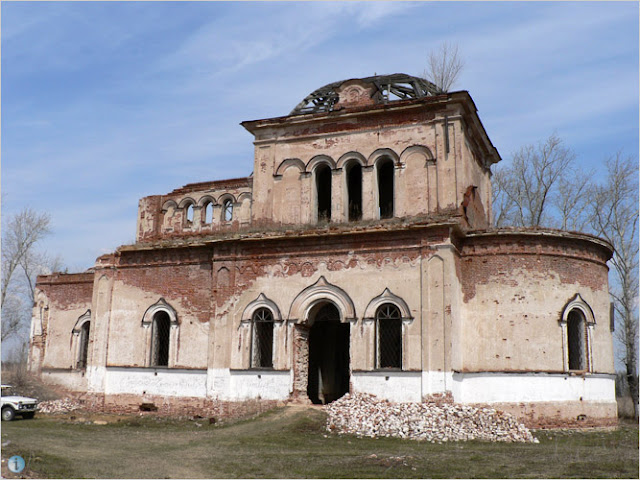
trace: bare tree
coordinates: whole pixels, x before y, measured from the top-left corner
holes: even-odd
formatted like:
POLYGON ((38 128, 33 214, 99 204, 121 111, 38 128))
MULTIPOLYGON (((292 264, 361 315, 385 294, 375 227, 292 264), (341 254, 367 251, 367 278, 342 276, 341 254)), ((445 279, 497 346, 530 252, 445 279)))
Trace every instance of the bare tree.
POLYGON ((493 173, 492 178, 492 208, 495 227, 501 227, 510 225, 513 217, 514 204, 507 193, 509 181, 506 169, 497 167, 493 173))
POLYGON ((634 415, 638 416, 638 297, 639 280, 638 275, 639 260, 638 225, 639 218, 638 207, 638 163, 632 157, 625 157, 619 152, 607 162, 607 175, 605 183, 596 187, 592 199, 592 214, 591 221, 594 231, 614 246, 614 255, 610 262, 613 279, 610 288, 617 320, 616 336, 624 346, 623 360, 626 370, 626 378, 634 406, 634 415))
POLYGON ((592 187, 591 179, 594 175, 592 170, 586 172, 578 169, 573 164, 558 178, 557 187, 553 193, 551 199, 551 203, 554 208, 557 215, 557 221, 552 224, 563 230, 584 231, 588 228, 590 220, 589 209, 591 199, 592 187))
POLYGON ((494 217, 498 226, 508 225, 519 226, 555 226, 559 223, 553 211, 554 204, 562 209, 562 224, 565 225, 575 212, 583 207, 586 185, 580 187, 583 203, 578 202, 578 197, 566 197, 566 187, 571 181, 571 175, 575 154, 565 146, 560 138, 553 134, 546 140, 535 145, 524 146, 514 154, 510 164, 495 170, 493 181, 496 191, 494 195, 494 217))
POLYGON ((452 44, 445 42, 440 45, 438 50, 430 52, 427 67, 424 73, 424 78, 434 84, 442 94, 448 92, 457 79, 464 66, 464 61, 460 58, 457 44, 452 44))
POLYGON ((38 213, 31 209, 27 208, 11 217, 3 230, 2 247, 2 268, 0 302, 0 308, 2 312, 2 341, 18 333, 29 316, 32 304, 35 276, 42 269, 34 261, 37 257, 34 250, 37 243, 50 232, 50 218, 48 214, 38 213))

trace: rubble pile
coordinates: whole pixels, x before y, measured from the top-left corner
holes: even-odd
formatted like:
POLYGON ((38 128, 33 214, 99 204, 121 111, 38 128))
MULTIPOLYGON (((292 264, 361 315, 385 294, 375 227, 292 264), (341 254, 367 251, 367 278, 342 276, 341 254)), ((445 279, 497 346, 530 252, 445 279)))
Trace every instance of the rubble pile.
POLYGON ((449 400, 437 398, 421 403, 394 403, 366 394, 348 394, 325 407, 328 414, 327 428, 330 432, 372 437, 396 437, 423 440, 435 443, 450 441, 482 440, 498 442, 537 442, 529 430, 509 414, 490 408, 479 408, 467 405, 455 404, 449 400))
POLYGON ((64 399, 40 402, 38 406, 39 408, 38 410, 43 413, 67 413, 82 408, 81 404, 71 399, 68 398, 64 399))

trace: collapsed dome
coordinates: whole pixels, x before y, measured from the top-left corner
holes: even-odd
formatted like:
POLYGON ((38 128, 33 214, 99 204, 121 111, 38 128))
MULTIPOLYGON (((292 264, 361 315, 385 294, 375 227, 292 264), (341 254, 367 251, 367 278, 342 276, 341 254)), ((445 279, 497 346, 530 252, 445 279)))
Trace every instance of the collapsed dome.
POLYGON ((422 78, 400 73, 388 75, 380 75, 358 79, 343 80, 326 85, 314 91, 306 97, 291 111, 289 115, 298 115, 312 113, 321 113, 334 111, 338 103, 354 103, 341 98, 342 86, 346 84, 359 84, 366 87, 369 101, 364 103, 375 104, 383 104, 392 101, 423 98, 422 97, 438 95, 443 93, 436 85, 422 78))

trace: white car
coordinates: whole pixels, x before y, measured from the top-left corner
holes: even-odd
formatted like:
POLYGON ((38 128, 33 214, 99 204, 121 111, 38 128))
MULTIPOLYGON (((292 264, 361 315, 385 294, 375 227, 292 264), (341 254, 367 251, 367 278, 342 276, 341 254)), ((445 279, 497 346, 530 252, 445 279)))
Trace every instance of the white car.
POLYGON ((1 415, 2 421, 11 421, 18 415, 26 419, 32 419, 37 411, 38 401, 32 398, 16 395, 11 385, 1 384, 1 400, 2 404, 1 411, 1 415))

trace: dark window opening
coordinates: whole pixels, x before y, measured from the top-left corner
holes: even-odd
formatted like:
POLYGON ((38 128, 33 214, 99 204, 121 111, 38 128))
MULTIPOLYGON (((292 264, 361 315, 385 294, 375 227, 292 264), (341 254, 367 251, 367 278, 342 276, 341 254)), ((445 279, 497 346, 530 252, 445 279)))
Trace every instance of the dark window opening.
POLYGON ((87 363, 88 351, 89 338, 90 326, 90 322, 88 321, 82 325, 80 333, 78 359, 77 364, 77 368, 82 369, 86 368, 87 363))
POLYGON ((153 318, 152 329, 152 333, 151 366, 168 366, 169 354, 170 326, 170 318, 167 312, 161 311, 155 314, 153 318))
POLYGON ((383 304, 378 310, 376 314, 377 328, 377 368, 402 368, 402 322, 399 309, 395 305, 389 304, 383 304))
POLYGON ((232 200, 228 199, 224 201, 223 206, 223 211, 224 221, 228 222, 233 220, 233 205, 232 200))
POLYGON ((348 208, 348 217, 349 221, 356 221, 362 219, 362 169, 361 165, 356 163, 351 166, 347 171, 348 208))
POLYGON ((378 186, 379 214, 381 219, 389 218, 393 217, 394 211, 394 165, 392 160, 389 159, 378 165, 378 186))
POLYGON ((331 168, 327 165, 323 165, 317 168, 316 173, 317 208, 317 212, 318 222, 329 222, 331 219, 331 199, 332 195, 331 188, 331 174, 332 176, 331 168))
POLYGON ((253 316, 253 333, 251 362, 253 367, 258 368, 273 368, 273 350, 274 328, 274 322, 272 312, 264 307, 256 311, 253 316))
POLYGON ((572 310, 568 315, 567 325, 568 343, 569 370, 587 370, 586 359, 586 323, 583 315, 578 310, 572 310))

